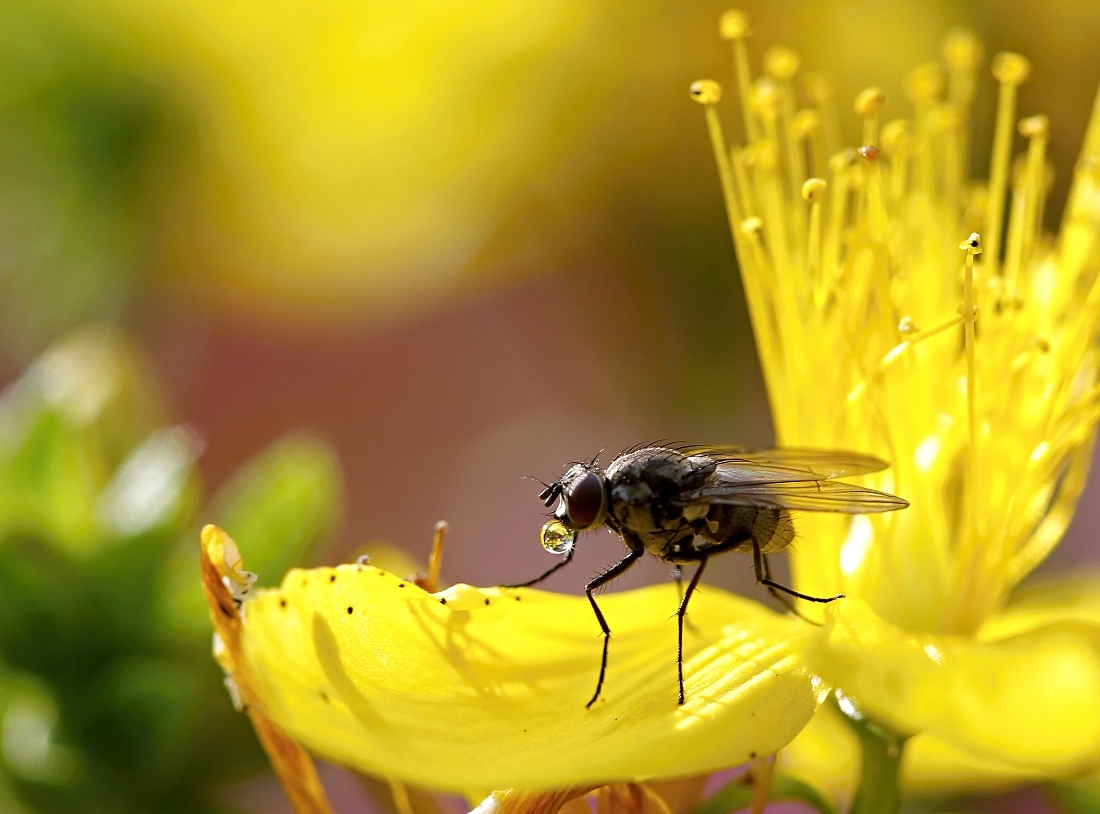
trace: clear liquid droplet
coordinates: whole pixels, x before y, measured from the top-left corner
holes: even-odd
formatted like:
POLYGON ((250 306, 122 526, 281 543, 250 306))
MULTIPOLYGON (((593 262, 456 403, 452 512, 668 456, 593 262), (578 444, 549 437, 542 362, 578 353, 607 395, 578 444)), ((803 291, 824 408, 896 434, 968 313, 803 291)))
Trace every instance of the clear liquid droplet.
POLYGON ((568 528, 558 520, 554 519, 546 523, 543 527, 540 534, 540 541, 544 549, 552 554, 559 555, 567 553, 573 547, 576 537, 576 532, 568 528))

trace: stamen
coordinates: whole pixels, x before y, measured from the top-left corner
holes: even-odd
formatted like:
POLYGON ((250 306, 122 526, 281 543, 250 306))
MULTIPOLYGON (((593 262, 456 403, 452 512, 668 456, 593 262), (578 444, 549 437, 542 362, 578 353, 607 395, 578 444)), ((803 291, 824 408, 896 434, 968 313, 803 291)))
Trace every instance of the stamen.
POLYGON ((1012 130, 1015 114, 1017 87, 1026 80, 1030 71, 1030 64, 1026 58, 1013 52, 1001 52, 993 59, 992 72, 1000 85, 994 140, 990 168, 990 175, 985 228, 988 249, 987 258, 984 262, 989 264, 990 273, 998 273, 1006 189, 1012 140, 1012 130))
POLYGON ((882 145, 885 153, 890 159, 889 193, 888 198, 890 210, 896 217, 900 215, 901 204, 906 195, 908 182, 908 168, 911 143, 911 131, 910 122, 906 120, 893 120, 884 126, 881 133, 882 145))
POLYGON ((751 107, 763 124, 764 136, 756 145, 757 186, 758 198, 765 221, 768 246, 781 279, 789 278, 790 260, 788 248, 786 209, 782 191, 777 177, 779 148, 776 122, 780 112, 780 101, 777 87, 771 80, 761 79, 754 83, 750 99, 751 107))
MULTIPOLYGON (((764 61, 765 71, 773 81, 777 89, 780 104, 781 126, 784 136, 783 145, 785 149, 790 190, 790 200, 797 201, 802 183, 806 179, 804 154, 792 129, 794 117, 794 96, 791 86, 791 79, 797 72, 799 65, 798 55, 791 49, 783 46, 774 46, 765 53, 764 61)), ((796 226, 800 221, 796 219, 796 226)))
POLYGON ((867 205, 869 227, 872 239, 880 242, 885 238, 887 226, 887 216, 883 200, 882 191, 881 174, 878 162, 880 151, 876 146, 863 146, 856 151, 865 161, 867 205))
POLYGON ((741 10, 728 10, 720 17, 719 30, 721 38, 732 41, 735 78, 738 88, 739 100, 742 108, 743 124, 747 143, 752 144, 759 138, 759 133, 752 115, 749 100, 750 96, 751 76, 746 46, 744 40, 752 33, 748 16, 741 10))
POLYGON ((915 166, 915 187, 930 198, 934 190, 934 162, 929 119, 932 110, 939 100, 943 91, 944 83, 943 67, 935 63, 926 63, 912 71, 906 79, 907 92, 915 107, 915 148, 914 152, 915 166))
POLYGON ((445 521, 440 521, 435 524, 434 531, 433 544, 429 560, 429 568, 426 585, 422 586, 428 593, 433 593, 438 589, 445 537, 450 525, 445 521))
POLYGON ((861 92, 857 97, 854 104, 856 113, 863 118, 863 135, 862 144, 866 145, 877 146, 879 137, 878 128, 878 112, 886 100, 886 95, 880 88, 870 87, 861 92))
POLYGON ((818 111, 821 119, 823 146, 826 155, 833 155, 841 149, 840 130, 836 107, 833 101, 836 84, 834 77, 826 71, 817 71, 803 76, 803 81, 806 92, 818 111))
POLYGON ((798 111, 791 123, 791 132, 795 139, 801 143, 800 148, 805 156, 807 152, 812 165, 808 172, 823 174, 827 170, 823 149, 821 134, 821 118, 819 112, 809 108, 798 111))
POLYGON ((967 252, 964 270, 964 300, 960 316, 964 325, 964 339, 967 370, 967 398, 969 429, 968 456, 969 469, 968 484, 972 484, 976 473, 976 435, 977 431, 976 418, 975 326, 977 314, 974 301, 973 274, 974 256, 983 252, 979 233, 972 233, 969 238, 960 244, 960 249, 967 252))
POLYGON ((1009 221, 1009 237, 1007 249, 1004 254, 1004 270, 1009 278, 1009 297, 1015 297, 1018 292, 1020 275, 1029 261, 1038 225, 1038 213, 1043 192, 1043 177, 1046 166, 1046 143, 1052 124, 1042 113, 1020 121, 1020 134, 1030 141, 1027 147, 1027 160, 1020 183, 1012 200, 1012 215, 1009 221))
POLYGON ((807 259, 807 267, 811 285, 816 288, 820 284, 821 254, 821 203, 827 184, 822 178, 810 178, 802 185, 801 194, 803 198, 810 206, 809 229, 807 259))
POLYGON ((982 57, 982 45, 970 30, 962 28, 953 28, 947 33, 944 43, 944 58, 948 68, 949 83, 948 88, 948 98, 955 107, 959 116, 958 129, 957 153, 960 170, 960 183, 967 177, 969 166, 970 132, 970 109, 974 94, 976 68, 982 57))

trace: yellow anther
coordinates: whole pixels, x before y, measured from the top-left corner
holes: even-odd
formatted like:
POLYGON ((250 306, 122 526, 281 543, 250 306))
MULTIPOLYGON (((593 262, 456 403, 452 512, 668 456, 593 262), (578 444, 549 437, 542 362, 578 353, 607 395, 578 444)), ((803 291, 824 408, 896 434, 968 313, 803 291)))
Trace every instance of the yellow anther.
POLYGON ((773 82, 762 78, 753 84, 750 94, 750 105, 764 121, 771 121, 778 117, 780 110, 781 99, 773 82))
POLYGON ((1018 126, 1019 133, 1026 138, 1032 138, 1039 137, 1046 138, 1049 133, 1049 120, 1047 116, 1043 114, 1038 114, 1021 120, 1018 126))
POLYGON ((960 250, 966 251, 974 255, 981 254, 982 251, 980 235, 976 232, 974 232, 965 240, 959 244, 960 250))
POLYGON ((905 335, 914 334, 919 332, 919 327, 911 317, 905 316, 899 321, 898 328, 899 333, 905 335))
POLYGON ((882 145, 888 153, 892 153, 909 140, 911 136, 911 123, 907 120, 895 119, 883 126, 881 133, 881 139, 882 145))
POLYGON ((824 71, 817 71, 804 75, 803 80, 806 91, 812 101, 819 105, 832 98, 836 88, 836 81, 832 74, 824 71))
POLYGON ((1014 85, 1019 85, 1026 81, 1030 72, 1030 63, 1026 57, 1014 52, 1005 51, 997 54, 994 58, 992 64, 992 73, 998 82, 1014 85))
POLYGON ((746 219, 742 221, 741 226, 742 231, 750 237, 758 235, 763 229, 764 223, 762 218, 754 216, 746 219))
POLYGON ((764 67, 767 74, 774 79, 781 80, 790 79, 799 69, 799 59, 795 51, 785 46, 773 46, 764 54, 764 67))
POLYGON ((875 87, 869 87, 861 92, 856 98, 854 105, 856 113, 862 117, 865 117, 878 111, 886 101, 886 97, 885 93, 881 88, 875 87))
POLYGON ((809 109, 803 109, 794 116, 791 122, 791 133, 797 139, 804 139, 808 137, 819 129, 821 125, 820 115, 815 110, 809 109))
POLYGON ((818 178, 810 178, 802 184, 801 192, 803 199, 811 204, 821 200, 827 185, 825 180, 818 178))
POLYGON ((916 103, 930 103, 936 101, 942 94, 945 83, 944 68, 937 63, 927 63, 912 70, 906 80, 906 87, 908 95, 916 103))
POLYGON ((973 70, 976 66, 981 57, 982 49, 981 43, 970 30, 963 28, 953 28, 947 34, 944 41, 944 58, 950 70, 973 70))
POLYGON ((728 10, 722 14, 719 23, 719 33, 722 38, 728 40, 735 40, 745 38, 752 33, 748 16, 742 10, 728 10))
POLYGON ((720 101, 722 92, 720 84, 712 80, 703 79, 705 80, 698 80, 692 83, 689 90, 691 97, 702 104, 709 105, 717 104, 720 101))

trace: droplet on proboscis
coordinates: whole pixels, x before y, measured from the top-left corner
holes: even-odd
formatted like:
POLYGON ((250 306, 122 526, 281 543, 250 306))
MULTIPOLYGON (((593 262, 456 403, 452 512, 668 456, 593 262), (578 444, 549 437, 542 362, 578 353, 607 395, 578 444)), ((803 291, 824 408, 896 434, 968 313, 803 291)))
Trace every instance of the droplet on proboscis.
POLYGON ((751 34, 751 27, 748 17, 743 11, 734 9, 723 12, 719 22, 719 33, 722 38, 728 40, 743 39, 751 34))
POLYGON ((826 188, 826 183, 823 179, 817 178, 810 178, 802 185, 801 192, 803 199, 808 202, 812 203, 820 200, 826 188))
POLYGON ((982 57, 982 47, 980 42, 970 30, 963 28, 953 28, 945 35, 943 50, 944 58, 949 67, 954 70, 973 70, 982 57))
POLYGON ((691 97, 702 104, 713 105, 718 103, 721 98, 721 86, 716 81, 703 79, 705 80, 698 80, 692 83, 689 90, 691 97))
POLYGON ((560 520, 554 519, 546 523, 543 527, 540 534, 540 542, 543 548, 550 553, 561 556, 571 550, 575 542, 576 532, 568 528, 560 520))
POLYGON ((774 79, 783 80, 790 79, 799 69, 799 59, 796 52, 785 46, 776 45, 768 49, 764 56, 764 64, 765 72, 774 79))
POLYGON ((997 54, 992 61, 991 70, 993 75, 999 82, 1017 85, 1022 84, 1028 77, 1030 73, 1030 63, 1027 58, 1015 52, 1004 51, 997 54))

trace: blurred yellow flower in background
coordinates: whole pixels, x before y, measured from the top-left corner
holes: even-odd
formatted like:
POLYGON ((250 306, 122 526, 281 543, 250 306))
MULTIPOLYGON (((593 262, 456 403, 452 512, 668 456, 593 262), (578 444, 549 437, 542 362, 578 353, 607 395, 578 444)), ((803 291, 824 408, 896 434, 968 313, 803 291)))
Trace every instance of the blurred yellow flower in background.
MULTIPOLYGON (((808 657, 815 670, 843 691, 841 707, 854 718, 869 717, 902 735, 915 735, 908 771, 910 783, 936 785, 936 770, 952 783, 1071 776, 1100 764, 1100 632, 1088 591, 1055 590, 1027 603, 1006 603, 1010 591, 1058 544, 1085 483, 1100 406, 1098 326, 1100 315, 1100 104, 1092 118, 1058 236, 1042 231, 1044 202, 1051 178, 1045 155, 1049 124, 1040 114, 1018 122, 1029 148, 1013 170, 1010 164, 1017 87, 1029 76, 1028 60, 1006 51, 991 61, 1000 90, 989 183, 971 183, 965 176, 980 45, 968 31, 952 30, 945 43, 943 64, 922 65, 906 82, 914 117, 880 124, 884 92, 869 87, 854 102, 863 123, 862 148, 831 153, 835 111, 810 81, 811 106, 799 111, 794 88, 797 56, 777 47, 765 54, 765 77, 752 83, 743 51, 748 19, 732 11, 723 18, 723 35, 732 40, 749 144, 727 150, 715 110, 721 91, 714 82, 697 82, 691 90, 706 112, 779 439, 785 444, 851 448, 875 453, 892 464, 873 484, 910 500, 909 510, 891 516, 805 517, 791 564, 800 590, 819 596, 843 592, 850 598, 830 606, 808 657)), ((791 748, 788 761, 812 776, 815 748, 813 728, 791 748)), ((821 723, 817 734, 834 738, 837 729, 821 723)), ((844 771, 822 783, 839 789, 844 771)))

